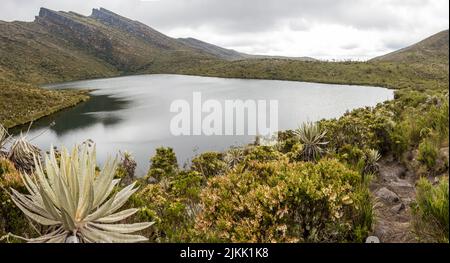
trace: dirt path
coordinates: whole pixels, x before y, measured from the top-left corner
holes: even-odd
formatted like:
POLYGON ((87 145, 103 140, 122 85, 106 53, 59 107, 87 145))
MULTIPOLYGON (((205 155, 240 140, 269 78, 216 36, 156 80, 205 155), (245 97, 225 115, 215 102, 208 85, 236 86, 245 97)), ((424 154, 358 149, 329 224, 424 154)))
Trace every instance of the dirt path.
POLYGON ((370 188, 375 199, 375 223, 373 235, 379 238, 381 243, 400 243, 415 242, 414 236, 411 231, 411 213, 410 204, 415 198, 415 177, 413 173, 408 171, 404 166, 396 162, 391 161, 388 159, 383 159, 380 163, 380 173, 377 179, 375 178, 370 188))

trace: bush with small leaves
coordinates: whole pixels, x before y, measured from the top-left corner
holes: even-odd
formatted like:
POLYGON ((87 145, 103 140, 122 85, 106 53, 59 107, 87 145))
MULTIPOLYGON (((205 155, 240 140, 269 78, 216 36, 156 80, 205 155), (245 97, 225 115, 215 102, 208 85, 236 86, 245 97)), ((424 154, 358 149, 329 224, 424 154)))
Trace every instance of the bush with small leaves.
MULTIPOLYGON (((0 157, 0 238, 10 233, 15 233, 29 238, 37 235, 36 232, 31 227, 27 218, 13 202, 10 195, 9 190, 11 188, 17 189, 21 191, 26 191, 25 185, 23 183, 19 173, 14 166, 9 160, 0 157)), ((19 240, 11 239, 10 241, 21 241, 19 240)))
POLYGON ((179 169, 177 160, 176 155, 172 148, 166 148, 162 147, 156 149, 156 154, 151 159, 151 165, 147 174, 147 178, 153 177, 157 180, 161 180, 165 178, 169 179, 175 177, 179 169))
POLYGON ((244 164, 248 164, 255 161, 260 162, 267 162, 277 160, 285 159, 287 157, 286 156, 275 149, 275 147, 271 146, 254 146, 256 147, 251 147, 246 150, 244 161, 244 164))
POLYGON ((255 161, 249 163, 247 169, 243 172, 232 171, 224 176, 211 178, 201 195, 201 204, 203 208, 197 218, 195 225, 196 241, 207 242, 342 242, 351 241, 358 242, 364 240, 371 228, 371 211, 363 207, 371 207, 370 199, 366 185, 362 183, 360 175, 334 160, 323 159, 317 163, 305 162, 291 163, 286 159, 282 161, 255 161))
POLYGON ((196 157, 192 160, 192 164, 191 169, 198 172, 206 178, 210 178, 219 175, 223 174, 227 168, 227 164, 224 160, 224 154, 217 152, 206 152, 196 157))
POLYGON ((417 160, 421 163, 426 167, 428 171, 433 172, 439 155, 439 151, 438 146, 437 146, 435 141, 431 138, 426 138, 419 144, 418 151, 418 155, 417 160))
POLYGON ((167 184, 162 183, 152 184, 148 185, 131 197, 128 206, 136 207, 140 207, 140 211, 136 214, 137 220, 154 221, 155 223, 152 233, 148 233, 150 240, 157 242, 189 242, 191 237, 191 232, 195 217, 199 209, 198 204, 200 192, 205 179, 200 173, 193 171, 182 171, 167 184))

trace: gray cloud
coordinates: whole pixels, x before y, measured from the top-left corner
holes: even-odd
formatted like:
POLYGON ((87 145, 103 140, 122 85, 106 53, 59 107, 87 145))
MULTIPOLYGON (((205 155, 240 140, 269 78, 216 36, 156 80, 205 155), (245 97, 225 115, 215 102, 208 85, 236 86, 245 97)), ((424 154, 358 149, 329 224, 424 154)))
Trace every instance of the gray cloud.
POLYGON ((92 8, 101 6, 128 17, 145 23, 163 32, 176 37, 190 36, 243 51, 270 54, 277 52, 281 55, 303 56, 317 54, 322 57, 366 58, 370 55, 388 51, 405 46, 448 27, 448 0, 442 0, 158 0, 147 1, 135 0, 88 0, 84 1, 70 0, 2 0, 2 7, 0 11, 0 20, 21 20, 32 21, 41 6, 58 10, 75 11, 88 16, 92 8))

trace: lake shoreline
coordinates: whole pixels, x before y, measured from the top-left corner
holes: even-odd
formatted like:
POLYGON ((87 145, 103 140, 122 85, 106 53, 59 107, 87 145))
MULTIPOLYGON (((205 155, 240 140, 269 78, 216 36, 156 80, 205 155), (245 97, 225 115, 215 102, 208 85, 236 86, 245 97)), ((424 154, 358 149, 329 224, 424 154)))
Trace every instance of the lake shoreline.
MULTIPOLYGON (((260 101, 276 100, 280 102, 279 126, 274 129, 278 132, 294 129, 303 122, 338 118, 348 111, 359 108, 372 107, 394 98, 392 89, 369 86, 361 87, 292 81, 235 79, 172 74, 148 74, 137 76, 128 76, 120 78, 106 78, 101 80, 73 82, 47 86, 51 90, 60 89, 91 90, 91 98, 78 106, 50 116, 34 123, 29 132, 30 137, 37 136, 50 128, 51 132, 47 132, 33 143, 43 149, 47 149, 48 145, 70 145, 90 139, 96 142, 104 151, 102 157, 123 150, 132 152, 139 156, 143 170, 147 169, 148 155, 158 146, 173 147, 179 155, 181 164, 192 158, 194 151, 220 151, 233 146, 246 144, 254 140, 251 131, 242 135, 238 132, 232 136, 223 136, 219 138, 214 136, 194 136, 187 141, 183 136, 173 136, 171 121, 177 113, 169 111, 173 102, 181 100, 190 105, 195 105, 192 95, 196 92, 203 93, 202 102, 215 100, 223 107, 227 101, 243 100, 260 101), (164 93, 170 86, 172 93, 164 93)), ((229 118, 223 115, 220 122, 229 123, 229 118)), ((194 135, 193 125, 188 129, 194 135)), ((243 131, 249 127, 239 125, 243 131)), ((202 118, 208 115, 205 111, 202 118)), ((24 130, 29 127, 19 127, 24 130)), ((220 132, 213 135, 220 136, 220 132)))
MULTIPOLYGON (((43 84, 39 84, 38 87, 45 89, 52 86, 56 86, 67 83, 82 81, 86 81, 106 79, 112 79, 124 77, 142 76, 151 75, 170 75, 187 76, 224 79, 259 80, 288 81, 307 83, 309 83, 339 85, 358 86, 369 86, 389 89, 395 91, 399 89, 385 84, 376 84, 368 82, 361 82, 355 83, 340 81, 325 81, 310 79, 298 80, 300 79, 267 78, 263 77, 259 78, 251 77, 251 78, 227 76, 218 76, 207 74, 192 74, 182 72, 184 73, 142 73, 130 74, 126 73, 108 77, 102 76, 84 79, 75 79, 62 82, 51 82, 43 84)), ((24 121, 12 124, 4 127, 8 129, 12 129, 28 125, 31 123, 52 115, 66 109, 74 107, 90 99, 90 93, 93 90, 85 89, 81 89, 78 91, 87 97, 80 98, 76 101, 63 104, 58 107, 52 108, 45 112, 41 112, 24 121)))
POLYGON ((91 97, 89 93, 92 91, 88 90, 79 90, 75 92, 73 91, 62 91, 65 92, 70 92, 75 93, 72 100, 68 102, 59 105, 51 108, 43 112, 42 111, 35 114, 29 118, 25 121, 17 122, 12 125, 8 125, 4 127, 9 130, 14 129, 21 127, 29 126, 29 124, 33 122, 38 121, 43 118, 50 116, 64 110, 72 108, 84 102, 88 101, 91 97))

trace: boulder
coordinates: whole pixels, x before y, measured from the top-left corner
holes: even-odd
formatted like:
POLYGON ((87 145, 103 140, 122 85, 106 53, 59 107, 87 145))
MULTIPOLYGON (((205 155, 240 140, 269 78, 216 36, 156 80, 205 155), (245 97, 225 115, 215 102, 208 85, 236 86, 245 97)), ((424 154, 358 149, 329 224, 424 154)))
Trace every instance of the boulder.
POLYGON ((375 193, 375 196, 386 202, 391 204, 395 204, 400 202, 400 199, 398 195, 385 187, 384 187, 380 189, 375 193))

